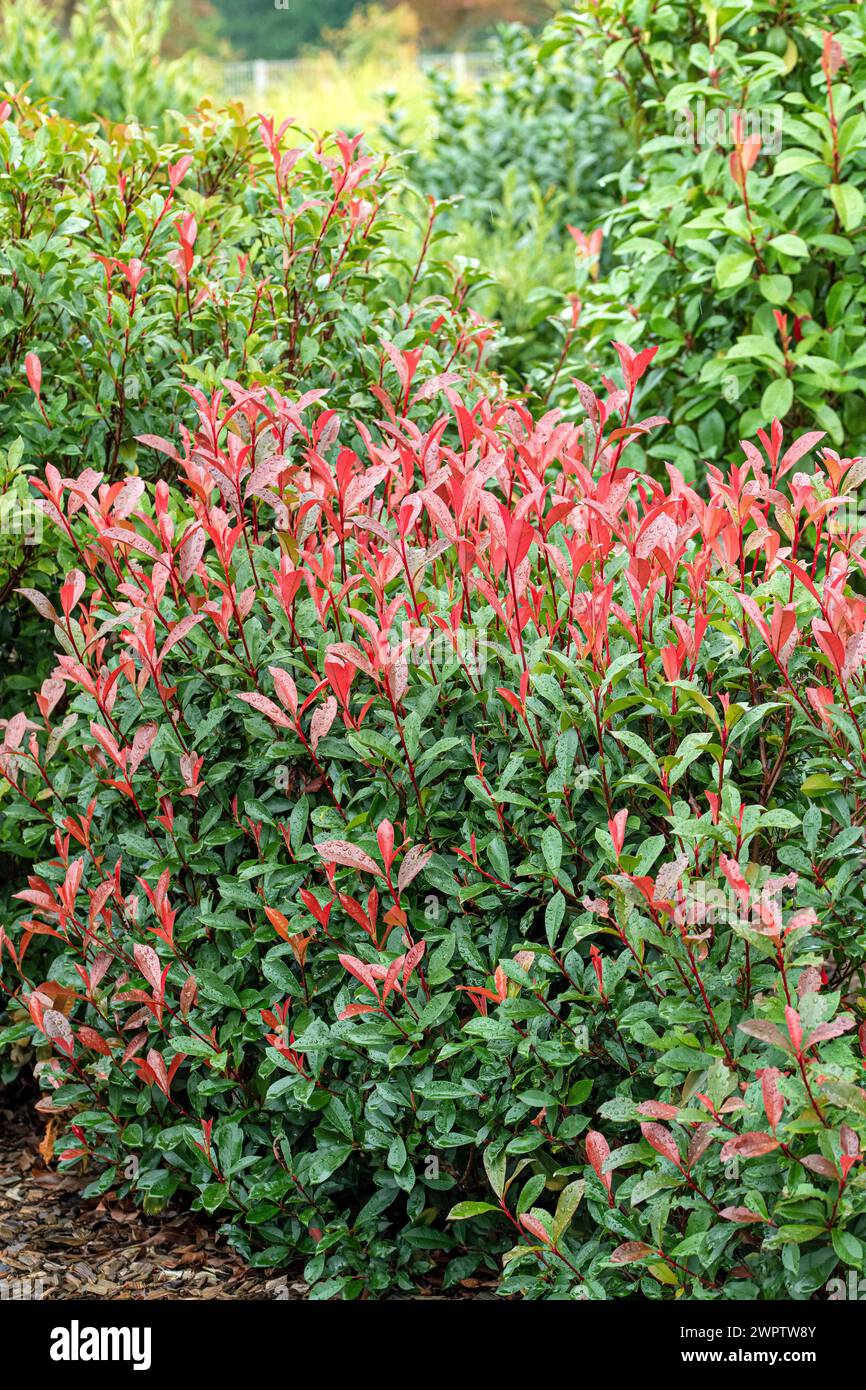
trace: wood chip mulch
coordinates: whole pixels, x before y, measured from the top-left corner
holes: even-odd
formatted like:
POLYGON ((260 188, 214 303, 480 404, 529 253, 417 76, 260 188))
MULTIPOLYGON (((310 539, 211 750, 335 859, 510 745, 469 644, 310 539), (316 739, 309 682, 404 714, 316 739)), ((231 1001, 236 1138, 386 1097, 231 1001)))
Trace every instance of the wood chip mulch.
MULTIPOLYGON (((46 1164, 39 1147, 45 1143, 45 1126, 27 1098, 0 1090, 0 1299, 18 1299, 123 1301, 128 1300, 304 1300, 309 1291, 298 1270, 254 1270, 246 1266, 202 1215, 170 1208, 160 1216, 145 1216, 133 1203, 108 1197, 97 1200, 80 1197, 88 1178, 59 1172, 46 1164)), ((397 1299, 496 1299, 495 1280, 467 1278, 454 1288, 443 1291, 441 1271, 435 1270, 416 1295, 397 1294, 397 1299)))
POLYGON ((44 1133, 31 1107, 12 1104, 0 1096, 0 1294, 5 1298, 43 1298, 47 1300, 303 1300, 308 1288, 296 1272, 250 1270, 207 1223, 195 1214, 169 1209, 160 1217, 146 1217, 133 1204, 112 1199, 82 1200, 80 1193, 89 1180, 47 1168, 38 1149, 44 1133))

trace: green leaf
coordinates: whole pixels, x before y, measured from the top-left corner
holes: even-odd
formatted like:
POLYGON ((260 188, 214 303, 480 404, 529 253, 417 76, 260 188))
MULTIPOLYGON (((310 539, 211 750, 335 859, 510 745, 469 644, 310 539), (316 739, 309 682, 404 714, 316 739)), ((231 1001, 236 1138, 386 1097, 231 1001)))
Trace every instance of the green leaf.
POLYGON ((783 420, 793 404, 793 384, 790 378, 786 377, 769 383, 763 393, 761 401, 761 411, 769 424, 774 417, 783 420))
POLYGON ((195 971, 199 993, 219 1004, 233 1008, 242 1009, 242 1004, 235 990, 213 972, 199 967, 195 971))
POLYGON ((789 276, 782 274, 766 274, 759 277, 759 287, 762 295, 770 303, 777 306, 785 305, 791 297, 793 290, 793 282, 789 276))
POLYGON ((830 196, 842 227, 847 232, 861 225, 863 221, 866 206, 863 195, 857 187, 849 182, 842 184, 831 184, 829 190, 830 196))
POLYGON ((831 1234, 833 1247, 838 1257, 847 1264, 859 1269, 863 1267, 864 1247, 861 1241, 851 1233, 834 1227, 831 1234))
POLYGON ((465 1201, 455 1205, 448 1213, 447 1220, 464 1220, 479 1216, 489 1212, 494 1212, 500 1210, 496 1206, 482 1201, 465 1201))
POLYGON ((562 837, 559 831, 555 826, 549 825, 541 835, 541 845, 546 864, 551 874, 555 877, 559 870, 561 864, 563 847, 562 837))
POLYGON ((581 1179, 568 1184, 561 1192, 557 1204, 553 1227, 554 1240, 558 1244, 565 1233, 583 1196, 585 1185, 585 1180, 581 1179))
POLYGON ((816 773, 807 777, 801 785, 801 790, 805 795, 810 797, 822 795, 839 790, 839 783, 828 774, 816 773))
POLYGON ((728 289, 737 287, 746 281, 749 277, 755 262, 754 256, 750 253, 740 252, 733 252, 721 256, 716 264, 715 275, 717 285, 719 289, 728 289))
POLYGON ((786 233, 772 238, 770 245, 778 252, 786 256, 805 259, 809 256, 809 249, 805 241, 798 236, 786 233))

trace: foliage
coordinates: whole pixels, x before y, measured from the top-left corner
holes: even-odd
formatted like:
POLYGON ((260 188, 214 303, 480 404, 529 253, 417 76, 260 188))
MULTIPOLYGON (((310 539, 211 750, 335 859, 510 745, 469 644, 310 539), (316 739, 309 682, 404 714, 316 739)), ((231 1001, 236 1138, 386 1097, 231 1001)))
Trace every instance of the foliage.
POLYGON ((528 389, 543 398, 552 388, 552 373, 569 326, 560 319, 562 301, 572 289, 569 304, 577 300, 574 245, 563 246, 558 200, 553 194, 543 197, 537 188, 530 188, 530 199, 514 173, 504 175, 500 201, 491 205, 489 219, 478 221, 464 215, 459 205, 452 220, 440 214, 440 221, 447 226, 451 221, 447 251, 473 281, 472 303, 486 320, 499 325, 490 360, 515 388, 528 389))
MULTIPOLYGON (((421 353, 419 371, 433 377, 472 344, 476 331, 463 307, 466 292, 433 249, 411 265, 400 263, 389 240, 411 209, 396 213, 397 173, 345 136, 314 140, 302 131, 248 119, 238 107, 219 112, 206 108, 186 123, 177 143, 163 144, 147 129, 116 128, 104 134, 73 124, 22 99, 0 106, 0 450, 23 437, 25 464, 52 462, 67 475, 116 479, 128 470, 153 472, 156 456, 136 443, 137 434, 163 435, 194 419, 189 387, 211 390, 223 376, 327 390, 334 407, 361 409, 373 399, 365 388, 379 381, 387 350, 412 347, 421 353)), ((22 671, 36 660, 15 588, 23 582, 17 559, 7 575, 0 567, 5 648, 22 671)), ((44 552, 32 545, 20 558, 26 567, 44 563, 44 552)))
MULTIPOLYGON (((428 146, 406 156, 407 169, 425 193, 444 199, 458 194, 467 219, 488 221, 502 202, 504 186, 512 185, 515 220, 530 216, 536 188, 545 197, 555 196, 563 226, 579 214, 589 222, 608 206, 598 186, 602 177, 616 167, 615 137, 603 105, 598 104, 590 74, 554 51, 545 65, 540 63, 541 43, 520 25, 502 26, 488 47, 491 74, 473 89, 460 89, 449 75, 434 68, 427 76, 435 122, 435 134, 428 146)), ((394 126, 383 133, 398 150, 412 142, 402 137, 398 110, 393 111, 394 126)))
POLYGON ((635 343, 649 336, 662 344, 648 392, 677 428, 663 456, 679 461, 736 456, 738 438, 775 415, 796 429, 817 421, 835 445, 861 450, 866 439, 863 254, 866 247, 866 114, 866 16, 861 5, 802 0, 781 7, 772 0, 755 0, 723 6, 604 0, 558 19, 547 45, 572 62, 586 61, 588 48, 602 65, 612 106, 630 135, 631 148, 603 224, 622 266, 586 289, 582 326, 588 353, 614 335, 635 343))
POLYGON ((504 1256, 503 1290, 529 1297, 809 1297, 838 1269, 863 1269, 866 1220, 860 1150, 866 1126, 856 980, 863 966, 864 624, 861 541, 848 509, 865 466, 822 448, 820 432, 785 441, 776 422, 729 472, 711 469, 703 497, 671 466, 664 486, 632 468, 638 444, 665 422, 631 417, 634 395, 654 356, 619 346, 625 386, 598 397, 583 385, 577 425, 443 385, 432 421, 412 350, 394 350, 377 392, 377 427, 271 387, 196 393, 197 431, 150 442, 174 463, 174 479, 66 480, 50 465, 38 491, 71 568, 57 596, 29 595, 57 636, 58 659, 36 702, 4 725, 5 812, 35 863, 18 921, 0 934, 4 986, 20 1010, 5 1038, 37 1041, 45 1106, 64 1129, 61 1162, 88 1168, 94 1193, 133 1191, 153 1211, 179 1191, 223 1219, 240 1249, 266 1267, 302 1254, 317 1297, 380 1295, 442 1261, 447 1286, 504 1256))
MULTIPOLYGON (((859 492, 866 473, 862 451, 863 17, 847 0, 725 6, 598 0, 533 38, 519 27, 501 31, 497 73, 475 94, 433 77, 437 140, 415 142, 392 101, 386 159, 346 133, 322 137, 234 106, 160 120, 166 103, 190 104, 182 69, 157 65, 164 8, 145 37, 131 0, 84 6, 75 22, 76 91, 55 33, 18 0, 6 10, 7 98, 0 98, 0 883, 0 1077, 32 1053, 61 1163, 87 1170, 93 1195, 132 1194, 151 1212, 178 1196, 218 1218, 243 1256, 266 1268, 303 1258, 315 1298, 388 1296, 438 1267, 445 1286, 499 1268, 502 1292, 528 1298, 809 1298, 849 1268, 866 1275, 863 805, 866 794, 866 604, 859 492)), ((381 24, 416 33, 377 9, 329 41, 362 68, 381 24)))
POLYGON ((441 260, 427 256, 415 266, 396 263, 387 238, 396 223, 397 176, 379 158, 341 134, 321 140, 285 124, 276 132, 270 119, 248 119, 239 108, 205 109, 187 122, 177 143, 161 144, 149 130, 115 130, 109 138, 50 115, 22 100, 3 104, 0 131, 0 312, 0 438, 20 430, 32 455, 104 470, 110 478, 129 465, 148 467, 134 436, 170 430, 188 411, 188 387, 211 390, 224 375, 328 390, 335 405, 363 406, 370 396, 353 394, 380 376, 384 340, 424 349, 423 371, 453 358, 462 330, 462 290, 441 260), (26 364, 31 354, 40 360, 42 387, 36 391, 26 364))
POLYGON ((396 95, 391 97, 382 136, 399 154, 408 176, 424 194, 455 203, 440 220, 453 233, 455 253, 480 259, 485 274, 496 282, 484 312, 494 312, 504 325, 495 360, 517 391, 528 389, 542 399, 550 393, 552 368, 571 327, 571 306, 562 304, 578 285, 573 247, 566 230, 571 223, 587 228, 609 210, 610 196, 603 184, 622 163, 624 143, 592 64, 563 53, 545 36, 536 39, 521 25, 501 26, 489 47, 490 75, 475 87, 464 89, 445 73, 434 70, 426 78, 433 115, 431 138, 419 140, 396 95))
MULTIPOLYGON (((40 0, 5 0, 0 10, 0 44, 3 53, 0 75, 7 91, 27 87, 31 100, 45 99, 71 120, 88 121, 97 116, 116 122, 131 120, 162 127, 167 109, 189 107, 197 87, 193 59, 182 58, 166 61, 161 53, 173 21, 172 0, 159 0, 144 6, 140 0, 78 0, 68 26, 40 0)), ((203 36, 204 27, 199 16, 198 32, 203 36)))

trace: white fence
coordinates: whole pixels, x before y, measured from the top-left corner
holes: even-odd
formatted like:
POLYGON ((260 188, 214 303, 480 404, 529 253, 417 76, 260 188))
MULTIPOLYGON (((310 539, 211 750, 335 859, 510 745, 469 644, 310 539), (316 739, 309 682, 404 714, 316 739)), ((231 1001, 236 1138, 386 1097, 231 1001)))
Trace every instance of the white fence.
MULTIPOLYGON (((258 59, 226 62, 220 65, 221 90, 226 97, 251 97, 257 100, 264 99, 270 90, 291 86, 293 79, 310 70, 303 60, 272 60, 258 59)), ((423 53, 419 55, 418 66, 424 72, 435 70, 446 72, 456 83, 477 82, 492 74, 496 65, 491 55, 484 52, 423 53)))

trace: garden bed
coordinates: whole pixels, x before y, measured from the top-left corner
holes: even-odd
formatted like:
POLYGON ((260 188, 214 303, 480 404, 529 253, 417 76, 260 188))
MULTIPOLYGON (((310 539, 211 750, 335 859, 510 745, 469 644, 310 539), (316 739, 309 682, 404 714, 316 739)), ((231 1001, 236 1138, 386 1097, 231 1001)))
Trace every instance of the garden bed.
POLYGON ((274 1299, 295 1300, 304 1298, 308 1288, 299 1275, 247 1268, 218 1235, 215 1226, 177 1208, 149 1219, 129 1201, 81 1199, 86 1177, 45 1166, 45 1126, 33 1107, 33 1096, 18 1089, 0 1092, 0 1278, 11 1298, 43 1297, 48 1300, 274 1299))

